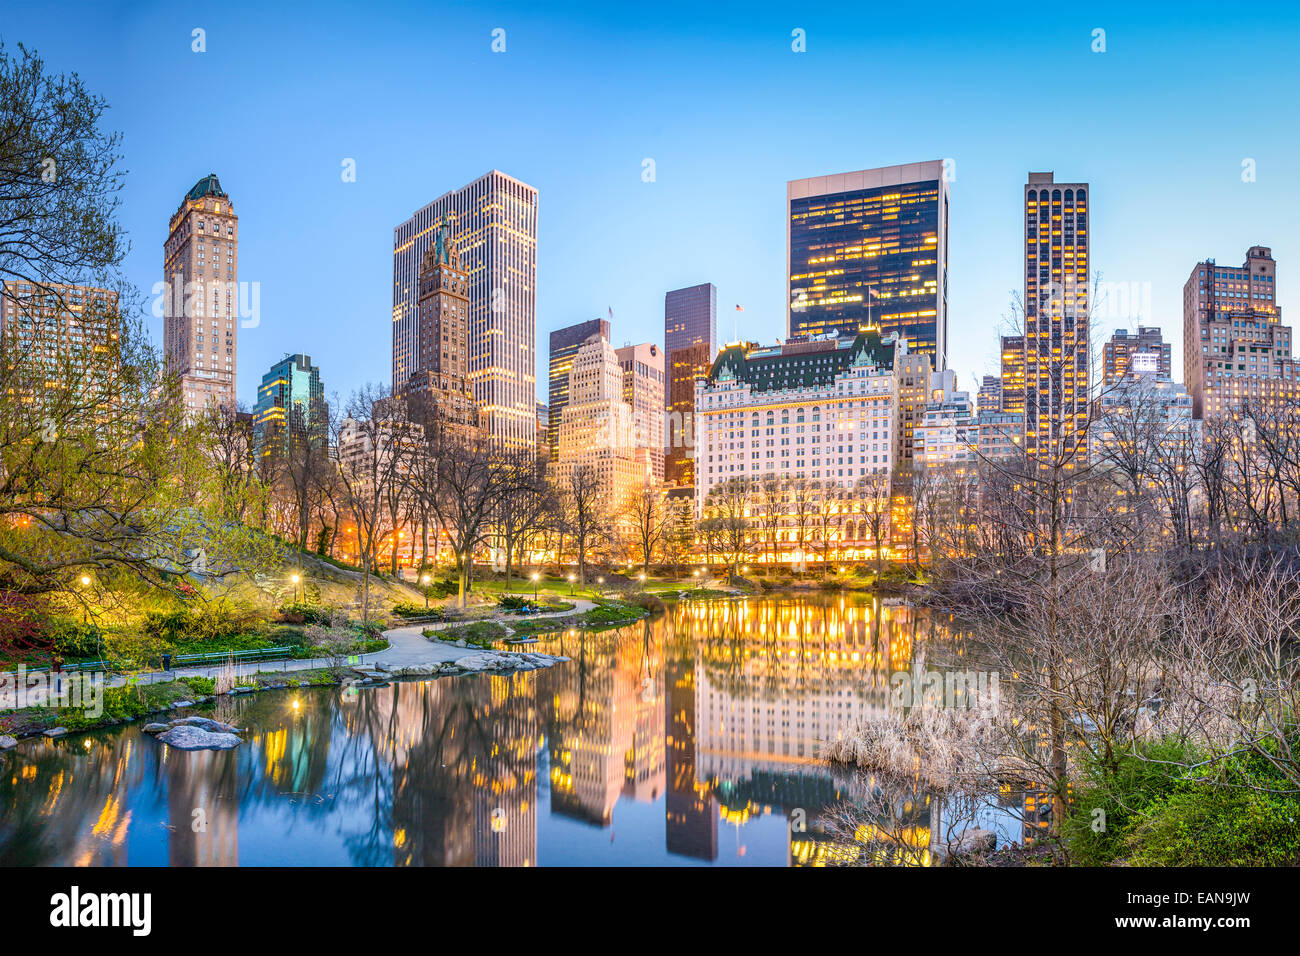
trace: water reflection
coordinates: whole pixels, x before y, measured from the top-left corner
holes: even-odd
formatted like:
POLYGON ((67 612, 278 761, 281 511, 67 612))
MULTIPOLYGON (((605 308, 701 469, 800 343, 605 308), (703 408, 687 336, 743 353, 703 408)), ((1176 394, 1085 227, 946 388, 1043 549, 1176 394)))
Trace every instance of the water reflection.
MULTIPOLYGON (((909 607, 884 607, 865 599, 815 596, 683 603, 662 617, 613 632, 556 634, 537 649, 569 655, 571 663, 524 674, 406 682, 348 693, 322 688, 223 700, 216 716, 249 728, 248 743, 231 752, 188 754, 167 749, 132 727, 51 741, 32 741, 0 760, 0 864, 531 866, 541 864, 638 865, 779 865, 830 862, 856 850, 830 835, 826 814, 841 803, 872 797, 870 778, 834 771, 819 760, 819 747, 841 727, 890 707, 889 673, 910 668, 928 650, 949 653, 960 643, 945 624, 909 607)), ((890 795, 913 840, 924 845, 935 807, 922 793, 890 795)))

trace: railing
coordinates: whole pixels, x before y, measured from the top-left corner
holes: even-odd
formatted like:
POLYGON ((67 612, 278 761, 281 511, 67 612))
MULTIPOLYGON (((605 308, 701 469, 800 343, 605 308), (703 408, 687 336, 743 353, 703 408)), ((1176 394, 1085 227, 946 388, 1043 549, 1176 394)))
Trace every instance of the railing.
MULTIPOLYGON (((234 663, 240 663, 288 658, 296 648, 291 645, 238 651, 219 651, 171 656, 171 669, 175 670, 177 666, 198 666, 222 664, 229 660, 234 663)), ((121 663, 102 660, 91 660, 66 664, 60 669, 66 673, 73 672, 121 669, 121 663)), ((25 673, 52 672, 52 667, 44 666, 27 668, 25 673)))

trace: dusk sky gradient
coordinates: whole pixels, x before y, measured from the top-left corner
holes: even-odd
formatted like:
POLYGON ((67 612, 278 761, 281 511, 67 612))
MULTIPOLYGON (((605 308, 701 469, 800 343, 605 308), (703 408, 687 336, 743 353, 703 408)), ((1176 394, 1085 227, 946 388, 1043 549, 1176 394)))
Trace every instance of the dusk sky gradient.
MULTIPOLYGON (((1055 171, 1058 180, 1091 182, 1092 264, 1106 282, 1150 283, 1152 309, 1140 321, 1163 327, 1181 378, 1182 286, 1193 264, 1206 257, 1239 266, 1250 244, 1269 245, 1278 263, 1278 299, 1284 323, 1300 323, 1299 4, 1169 4, 1162 13, 1140 4, 1033 5, 519 4, 469 0, 460 3, 280 4, 73 3, 5 4, 0 39, 37 49, 52 71, 75 71, 111 104, 106 124, 124 133, 124 224, 132 243, 127 275, 146 294, 160 278, 168 218, 197 179, 215 171, 240 217, 239 280, 261 282, 261 326, 239 331, 238 398, 251 407, 262 373, 286 352, 307 352, 319 366, 328 395, 391 379, 392 228, 430 201, 495 167, 539 189, 537 328, 538 395, 544 397, 548 332, 614 310, 613 342, 663 341, 664 291, 709 280, 718 286, 719 336, 731 340, 739 302, 740 335, 767 343, 784 336, 786 180, 891 164, 951 158, 950 364, 973 391, 979 374, 996 371, 996 336, 1022 279, 1020 199, 1027 171, 1055 171), (206 29, 207 53, 190 52, 194 27, 206 29), (506 29, 507 52, 491 53, 491 30, 506 29), (1107 53, 1092 53, 1092 30, 1105 28, 1107 53), (807 53, 790 51, 794 28, 806 30, 807 53), (657 182, 642 182, 642 159, 655 159, 657 182), (356 159, 357 182, 340 179, 345 158, 356 159), (1242 160, 1255 160, 1257 181, 1242 182, 1242 160)), ((1107 315, 1104 328, 1135 327, 1139 316, 1107 315)), ((162 319, 149 320, 161 345, 162 319)))

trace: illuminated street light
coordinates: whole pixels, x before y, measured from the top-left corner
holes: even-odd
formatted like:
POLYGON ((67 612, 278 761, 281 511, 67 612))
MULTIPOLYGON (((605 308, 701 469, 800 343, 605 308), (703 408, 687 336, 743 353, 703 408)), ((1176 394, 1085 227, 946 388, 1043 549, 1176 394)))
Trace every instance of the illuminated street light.
POLYGON ((426 607, 427 611, 429 607, 429 601, 428 586, 431 580, 430 575, 425 574, 421 576, 421 583, 425 586, 423 587, 426 607))
POLYGON ((537 603, 539 575, 537 572, 533 572, 531 576, 534 586, 534 603, 537 603))
POLYGON ((572 597, 574 590, 574 583, 576 579, 575 575, 571 573, 568 576, 568 580, 570 584, 570 593, 572 597))

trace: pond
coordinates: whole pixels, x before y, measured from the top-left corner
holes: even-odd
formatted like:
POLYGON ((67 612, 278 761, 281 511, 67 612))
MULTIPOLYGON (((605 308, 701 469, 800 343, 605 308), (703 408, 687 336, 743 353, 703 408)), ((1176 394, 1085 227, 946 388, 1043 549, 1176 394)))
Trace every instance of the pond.
MULTIPOLYGON (((350 690, 326 688, 277 691, 219 701, 212 715, 248 729, 245 744, 232 751, 187 753, 167 748, 133 725, 53 740, 31 739, 0 759, 0 865, 293 865, 297 866, 802 865, 831 861, 844 848, 826 829, 826 813, 873 786, 864 774, 832 769, 818 751, 838 730, 890 706, 890 673, 909 670, 922 647, 959 643, 946 623, 921 610, 862 597, 815 594, 680 602, 657 618, 615 630, 556 634, 529 648, 572 658, 552 668, 513 675, 448 677, 350 690)), ((940 810, 927 796, 911 793, 907 807, 916 840, 924 841, 940 810)))

